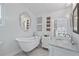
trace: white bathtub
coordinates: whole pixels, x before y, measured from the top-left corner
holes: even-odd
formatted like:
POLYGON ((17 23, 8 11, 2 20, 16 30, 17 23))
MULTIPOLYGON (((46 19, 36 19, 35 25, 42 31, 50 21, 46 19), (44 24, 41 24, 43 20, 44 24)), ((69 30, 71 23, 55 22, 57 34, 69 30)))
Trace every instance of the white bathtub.
POLYGON ((21 38, 23 37, 20 38, 16 38, 16 39, 20 46, 23 51, 28 52, 32 51, 32 50, 38 46, 40 42, 40 38, 36 36, 34 37, 25 37, 21 38))

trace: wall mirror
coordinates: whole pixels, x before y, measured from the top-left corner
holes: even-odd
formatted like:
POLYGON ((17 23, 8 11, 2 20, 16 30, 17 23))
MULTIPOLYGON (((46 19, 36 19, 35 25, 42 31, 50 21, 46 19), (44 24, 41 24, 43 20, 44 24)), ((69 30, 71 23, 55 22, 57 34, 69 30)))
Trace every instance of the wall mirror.
POLYGON ((26 31, 30 29, 31 23, 31 17, 26 14, 28 13, 23 12, 25 13, 20 14, 20 26, 24 32, 25 31, 26 31))
POLYGON ((73 32, 74 32, 78 34, 79 34, 79 3, 77 3, 73 11, 73 17, 72 15, 73 25, 73 32))

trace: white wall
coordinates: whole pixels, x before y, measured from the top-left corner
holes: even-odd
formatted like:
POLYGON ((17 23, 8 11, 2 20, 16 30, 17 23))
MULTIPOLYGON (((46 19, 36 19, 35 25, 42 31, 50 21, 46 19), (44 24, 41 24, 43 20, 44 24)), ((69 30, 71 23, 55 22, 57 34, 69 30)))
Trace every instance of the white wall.
POLYGON ((35 26, 35 20, 34 22, 35 18, 32 13, 28 10, 27 11, 27 7, 23 7, 26 5, 24 4, 16 4, 12 3, 14 4, 4 4, 4 18, 5 22, 4 26, 0 27, 0 39, 3 43, 1 47, 0 45, 0 55, 10 55, 19 51, 20 51, 20 48, 16 42, 15 39, 22 36, 27 36, 28 34, 28 36, 32 35, 32 32, 34 32, 36 27, 35 26), (24 11, 28 12, 31 17, 31 30, 27 32, 26 30, 26 32, 22 31, 19 25, 19 14, 23 12, 26 12, 24 11))

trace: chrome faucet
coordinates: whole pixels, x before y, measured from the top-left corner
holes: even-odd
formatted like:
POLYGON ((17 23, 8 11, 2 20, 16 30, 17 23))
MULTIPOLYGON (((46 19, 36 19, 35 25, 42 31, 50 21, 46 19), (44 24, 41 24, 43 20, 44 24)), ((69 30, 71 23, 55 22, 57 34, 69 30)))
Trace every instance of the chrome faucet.
POLYGON ((35 32, 33 32, 33 36, 36 36, 35 32))
POLYGON ((72 37, 71 38, 71 44, 74 45, 75 45, 75 43, 72 37))

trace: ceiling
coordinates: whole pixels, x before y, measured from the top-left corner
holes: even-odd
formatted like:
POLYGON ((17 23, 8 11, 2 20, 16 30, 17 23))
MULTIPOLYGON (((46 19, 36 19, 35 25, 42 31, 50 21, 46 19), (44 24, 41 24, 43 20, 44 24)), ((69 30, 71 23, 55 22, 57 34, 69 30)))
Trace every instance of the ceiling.
POLYGON ((65 7, 65 3, 28 3, 24 5, 26 6, 24 7, 26 7, 35 15, 43 14, 46 13, 50 13, 61 9, 65 7))

